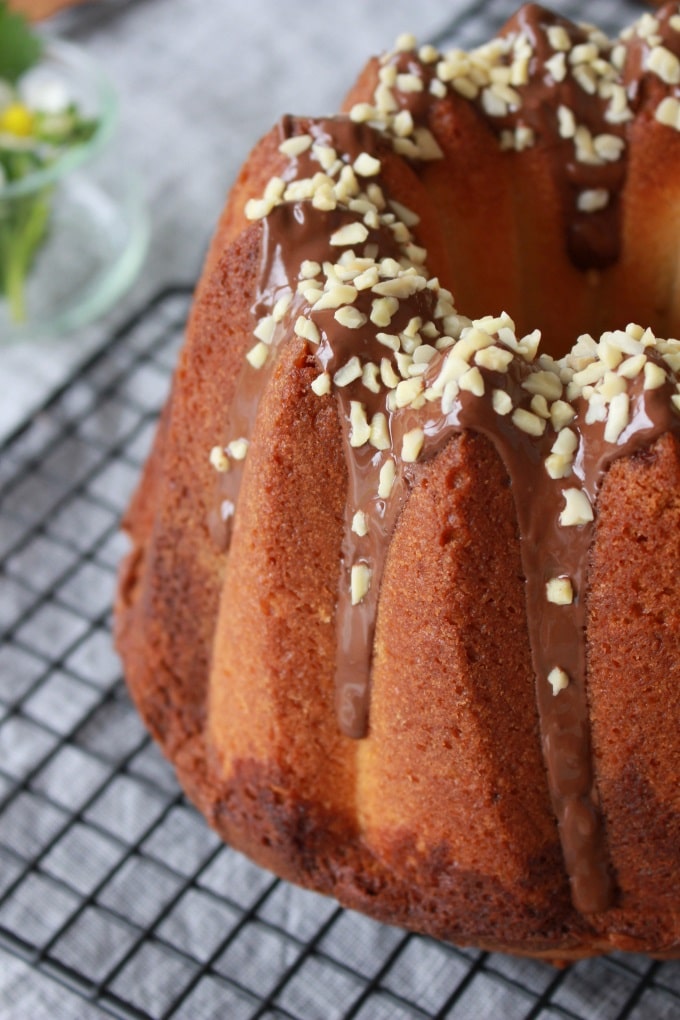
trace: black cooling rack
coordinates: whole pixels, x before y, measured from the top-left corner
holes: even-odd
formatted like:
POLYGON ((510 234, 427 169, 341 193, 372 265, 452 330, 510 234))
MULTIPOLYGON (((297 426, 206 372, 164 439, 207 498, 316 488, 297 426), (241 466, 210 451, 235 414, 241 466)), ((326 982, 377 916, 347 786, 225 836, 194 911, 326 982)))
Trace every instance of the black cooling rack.
POLYGON ((171 770, 147 736, 128 699, 110 639, 110 608, 117 565, 125 545, 117 526, 146 455, 182 337, 190 295, 183 289, 164 293, 128 325, 4 448, 0 464, 0 588, 0 945, 117 1018, 268 1018, 381 1020, 443 1017, 514 1020, 565 1018, 653 1020, 680 1016, 680 963, 654 963, 642 957, 619 956, 585 962, 560 972, 547 965, 456 948, 389 928, 338 907, 333 901, 279 882, 221 843, 180 793, 171 770))

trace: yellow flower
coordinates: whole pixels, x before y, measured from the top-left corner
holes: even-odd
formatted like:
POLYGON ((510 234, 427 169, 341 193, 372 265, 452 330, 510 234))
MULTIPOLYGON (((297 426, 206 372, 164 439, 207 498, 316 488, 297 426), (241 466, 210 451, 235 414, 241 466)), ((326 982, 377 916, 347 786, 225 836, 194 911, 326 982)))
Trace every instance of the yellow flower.
POLYGON ((27 107, 20 103, 11 103, 0 112, 0 131, 22 137, 26 137, 32 135, 34 124, 34 115, 27 107))

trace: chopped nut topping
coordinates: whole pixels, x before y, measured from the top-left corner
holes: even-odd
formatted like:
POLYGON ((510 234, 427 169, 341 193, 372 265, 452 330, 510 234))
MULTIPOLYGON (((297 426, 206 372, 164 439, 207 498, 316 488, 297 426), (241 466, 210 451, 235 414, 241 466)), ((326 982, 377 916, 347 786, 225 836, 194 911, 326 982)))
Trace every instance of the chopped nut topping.
POLYGON ((403 352, 396 352, 395 359, 402 379, 409 379, 411 374, 410 369, 413 363, 412 356, 403 352))
POLYGON ((607 400, 605 401, 610 401, 616 396, 627 391, 627 383, 625 379, 612 371, 606 373, 601 382, 596 388, 596 392, 607 400))
POLYGON ((412 114, 407 110, 401 110, 394 118, 392 127, 397 137, 407 137, 413 133, 414 125, 412 114))
POLYGON ((405 407, 410 405, 417 398, 424 388, 422 378, 416 377, 399 382, 395 390, 395 403, 396 407, 405 407))
POLYGON ((299 293, 303 294, 307 302, 312 305, 321 298, 323 291, 317 280, 303 280, 298 283, 297 289, 299 293))
POLYGON ((545 62, 545 66, 556 83, 562 82, 565 78, 567 73, 567 66, 564 52, 558 52, 551 58, 545 62))
POLYGON ((473 366, 459 378, 458 383, 460 389, 473 393, 474 396, 481 397, 485 391, 485 386, 483 376, 477 367, 473 366))
POLYGON ((644 367, 644 390, 651 390, 663 386, 666 380, 666 375, 664 371, 661 367, 653 362, 647 361, 644 367))
POLYGON ((428 365, 437 354, 437 349, 431 346, 431 345, 420 343, 413 352, 414 365, 428 365))
POLYGON ((388 389, 394 389, 399 383, 399 377, 394 370, 394 369, 388 358, 382 358, 380 365, 380 376, 383 383, 388 389))
POLYGON ((627 94, 625 88, 619 83, 605 83, 608 87, 604 90, 610 101, 609 106, 605 114, 605 120, 610 123, 615 124, 624 123, 632 118, 633 114, 628 104, 627 94))
POLYGON ((647 69, 654 73, 664 82, 670 85, 677 85, 680 81, 680 61, 674 53, 661 45, 657 45, 650 50, 646 63, 647 69))
POLYGON ((492 403, 493 409, 498 415, 503 416, 509 414, 512 410, 512 400, 506 391, 496 389, 492 391, 492 403))
POLYGON ((445 84, 437 78, 433 78, 430 82, 429 89, 430 93, 438 99, 446 98, 447 92, 445 84))
POLYGON ((553 371, 543 371, 539 370, 531 373, 522 383, 522 388, 532 394, 539 394, 543 396, 548 400, 553 401, 558 400, 562 394, 562 384, 558 376, 553 371))
POLYGON ((351 566, 351 605, 358 605, 367 595, 370 588, 371 572, 367 564, 363 563, 358 563, 351 566))
POLYGON ((673 128, 680 131, 680 100, 674 97, 668 96, 663 98, 655 110, 655 119, 662 124, 673 128))
POLYGON ((271 211, 273 207, 273 203, 266 202, 264 199, 251 199, 246 203, 244 211, 246 216, 249 220, 256 220, 266 217, 271 211))
POLYGON ((549 602, 559 605, 569 605, 573 603, 574 594, 571 579, 565 576, 560 576, 550 579, 546 584, 546 595, 549 602))
POLYGON ((379 274, 377 266, 371 266, 354 278, 353 282, 356 289, 360 291, 369 289, 379 282, 379 274))
POLYGON ((531 362, 535 359, 540 341, 541 335, 540 330, 536 329, 522 338, 517 345, 517 351, 527 362, 531 362))
MULTIPOLYGON (((279 323, 283 320, 292 300, 292 293, 289 291, 279 298, 274 305, 271 317, 275 323, 279 323)), ((267 341, 264 336, 259 335, 256 329, 255 335, 264 342, 271 342, 271 337, 267 341)), ((270 318, 265 316, 265 319, 270 318)), ((266 321, 264 319, 260 321, 266 321)))
POLYGON ((316 344, 320 344, 320 335, 316 324, 311 320, 302 315, 297 318, 295 325, 295 334, 302 339, 305 339, 312 343, 316 344))
POLYGON ((376 412, 371 420, 369 441, 372 446, 379 450, 388 450, 391 446, 391 440, 386 415, 381 412, 376 412))
POLYGON ((400 350, 400 339, 399 335, 380 332, 376 334, 376 338, 383 346, 387 347, 393 351, 396 352, 400 350))
POLYGON ((545 467, 549 477, 556 480, 562 478, 568 477, 572 472, 572 466, 573 460, 570 456, 554 453, 550 453, 545 461, 545 467))
POLYGON ((239 461, 244 460, 246 456, 249 444, 247 438, 239 438, 231 441, 226 448, 226 452, 231 459, 239 461))
POLYGON ((366 513, 358 509, 353 516, 352 525, 352 531, 360 537, 364 537, 368 533, 367 518, 366 513))
POLYGON ((570 456, 574 454, 578 447, 578 436, 574 431, 568 428, 563 428, 558 434, 552 446, 551 450, 553 453, 565 456, 570 456))
POLYGON ((425 279, 421 276, 413 274, 405 274, 395 279, 383 281, 372 288, 373 292, 383 296, 393 297, 399 300, 407 299, 420 290, 426 285, 425 279))
POLYGON ((423 79, 414 74, 398 74, 397 77, 396 86, 399 91, 406 93, 410 93, 424 91, 423 79))
POLYGON ((585 190, 579 193, 577 201, 577 208, 583 212, 595 212, 604 208, 608 205, 610 196, 606 189, 592 189, 590 190, 585 190))
POLYGON ((398 52, 408 52, 416 49, 417 43, 416 37, 410 33, 403 33, 398 36, 395 45, 395 50, 398 52))
POLYGON ((210 450, 209 459, 211 464, 219 473, 224 473, 230 470, 230 463, 224 449, 219 446, 215 446, 210 450))
POLYGON ((547 28, 546 32, 549 43, 553 50, 560 51, 569 51, 571 48, 571 41, 565 27, 558 25, 552 25, 547 28))
POLYGON ((562 491, 565 501, 565 507, 560 514, 559 521, 562 526, 579 526, 591 522, 594 518, 593 510, 587 495, 584 491, 574 488, 569 488, 562 491))
POLYGON ((598 53, 597 46, 591 42, 576 44, 571 50, 569 54, 569 62, 573 65, 581 63, 591 64, 597 59, 598 53))
POLYGON ((612 398, 609 407, 609 412, 605 429, 604 434, 605 441, 615 443, 618 439, 621 433, 627 426, 629 422, 629 395, 625 392, 621 392, 612 398))
POLYGON ((399 303, 397 299, 393 297, 386 297, 372 301, 372 310, 370 315, 370 319, 377 327, 386 327, 390 325, 392 317, 398 309, 399 303))
POLYGON ((482 92, 482 106, 485 113, 492 117, 505 117, 508 112, 508 105, 505 100, 490 88, 485 88, 482 92))
POLYGON ((443 153, 431 131, 424 127, 416 127, 414 133, 417 148, 415 158, 426 161, 443 159, 443 153))
POLYGON ((420 216, 402 204, 394 200, 390 199, 389 202, 390 207, 398 217, 407 227, 416 226, 420 221, 420 216))
POLYGON ((596 78, 593 67, 583 64, 579 64, 573 68, 573 77, 584 91, 590 95, 595 95, 597 88, 596 78))
POLYGON ((307 133, 302 135, 294 136, 286 140, 279 145, 279 151, 283 154, 293 158, 307 151, 312 144, 312 136, 307 133))
POLYGON ((315 142, 312 148, 313 152, 313 156, 319 163, 327 174, 336 162, 337 158, 336 150, 332 147, 315 142))
POLYGON ((390 457, 381 467, 379 475, 379 481, 378 494, 379 498, 385 499, 390 498, 396 477, 396 470, 394 461, 390 457))
POLYGON ((389 64, 384 64, 379 71, 379 79, 382 84, 392 89, 396 83, 397 70, 396 66, 389 64))
POLYGON ((274 334, 277 322, 273 314, 264 317, 259 321, 253 333, 256 338, 266 344, 270 344, 274 334))
POLYGON ((308 260, 304 260, 300 267, 300 277, 304 279, 311 279, 317 277, 321 272, 321 265, 317 262, 308 260))
POLYGON ((381 164, 380 160, 363 151, 355 160, 353 166, 356 173, 362 177, 369 177, 379 175, 381 168, 381 164))
POLYGON ((479 367, 498 372, 507 372, 508 366, 513 361, 513 356, 512 352, 496 346, 489 346, 476 352, 474 356, 475 362, 479 367))
POLYGON ((269 352, 269 348, 267 344, 259 340, 246 354, 246 359, 253 368, 259 369, 265 365, 269 352))
POLYGON ((358 329, 366 323, 367 317, 357 309, 351 306, 345 306, 338 309, 334 314, 335 320, 341 325, 350 329, 358 329))
POLYGON ((329 372, 322 372, 311 384, 311 388, 317 396, 322 396, 331 392, 331 380, 329 372))
POLYGON ((455 91, 466 99, 472 100, 476 99, 479 93, 479 86, 468 77, 454 77, 451 81, 452 86, 455 91))
POLYGON ((550 671, 547 679, 553 690, 553 695, 557 696, 561 691, 566 689, 569 685, 569 678, 566 672, 560 668, 556 667, 550 671))
POLYGON ((368 362, 364 364, 362 372, 362 384, 371 392, 378 394, 381 392, 381 388, 379 378, 379 368, 377 364, 373 362, 368 362))
POLYGON ((414 462, 418 459, 424 443, 424 431, 420 428, 416 427, 405 434, 403 438, 401 455, 403 460, 409 463, 414 462))
POLYGON ((368 230, 364 224, 356 222, 345 225, 333 233, 330 238, 330 244, 336 246, 346 246, 360 244, 368 238, 368 230))
POLYGON ((556 400, 551 406, 551 422, 554 429, 558 431, 571 423, 575 415, 575 411, 571 404, 562 400, 556 400))
POLYGON ((281 177, 273 176, 268 182, 265 188, 264 195, 264 200, 273 205, 280 201, 285 191, 286 183, 281 177))
POLYGON ((354 286, 347 284, 336 284, 323 293, 321 297, 313 304, 313 311, 317 311, 325 309, 335 309, 344 305, 348 305, 355 301, 357 296, 357 290, 354 286))
POLYGON ((418 54, 420 61, 425 64, 430 64, 436 62, 439 58, 439 52, 433 45, 424 45, 419 48, 418 54))
POLYGON ((362 377, 363 370, 359 357, 355 355, 350 358, 341 368, 336 371, 333 377, 333 381, 336 386, 341 387, 348 385, 355 380, 362 377))
POLYGON ((375 121, 379 120, 378 109, 365 101, 354 105, 351 109, 349 115, 351 120, 356 123, 363 123, 371 121, 375 121))
POLYGON ((370 436, 370 426, 367 419, 365 407, 361 402, 352 400, 350 403, 350 424, 351 426, 349 440, 350 446, 357 448, 362 446, 369 442, 370 436))
POLYGON ((537 437, 544 433, 546 426, 546 421, 532 412, 522 408, 516 408, 512 415, 512 420, 516 427, 521 431, 537 437))
POLYGON ((532 398, 530 404, 530 408, 533 413, 542 418, 548 420, 550 417, 550 412, 546 398, 541 394, 535 394, 532 398))
POLYGON ((615 135, 603 133, 594 138, 593 143, 596 154, 605 162, 614 162, 621 158, 622 153, 625 146, 624 140, 615 135))
POLYGON ((333 211, 337 206, 337 201, 334 188, 331 184, 321 184, 316 189, 312 197, 312 203, 314 207, 322 211, 333 211))

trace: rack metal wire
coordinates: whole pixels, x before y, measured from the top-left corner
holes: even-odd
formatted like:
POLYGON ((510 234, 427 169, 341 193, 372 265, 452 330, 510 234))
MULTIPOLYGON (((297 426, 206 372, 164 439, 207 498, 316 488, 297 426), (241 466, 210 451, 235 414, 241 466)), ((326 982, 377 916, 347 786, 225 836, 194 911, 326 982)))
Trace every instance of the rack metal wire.
POLYGON ((582 963, 562 972, 539 963, 461 949, 389 928, 338 907, 334 902, 274 879, 219 842, 180 793, 171 770, 151 743, 127 697, 108 633, 116 567, 124 547, 117 525, 149 447, 156 416, 166 394, 187 311, 188 292, 175 289, 162 295, 134 320, 5 447, 0 465, 1 628, 0 669, 0 944, 114 1016, 124 1018, 349 1018, 505 1017, 659 1020, 680 1015, 680 965, 621 955, 582 963))
MULTIPOLYGON (((390 928, 273 878, 221 843, 180 793, 171 769, 149 739, 127 697, 110 636, 110 613, 117 566, 125 546, 118 524, 146 456, 182 338, 190 295, 189 288, 173 288, 161 294, 128 323, 3 449, 0 464, 0 946, 113 1017, 142 1020, 189 1020, 276 1018, 288 1020, 400 1020, 473 1017, 477 1020, 667 1020, 680 1016, 680 964, 618 954, 557 970, 546 964, 455 947, 390 928)), ((490 0, 481 11, 473 4, 436 39, 475 42, 494 31, 509 13, 506 0, 490 0)), ((601 0, 597 21, 609 29, 640 10, 634 4, 601 0)), ((592 5, 566 0, 560 7, 568 16, 595 16, 592 5)))

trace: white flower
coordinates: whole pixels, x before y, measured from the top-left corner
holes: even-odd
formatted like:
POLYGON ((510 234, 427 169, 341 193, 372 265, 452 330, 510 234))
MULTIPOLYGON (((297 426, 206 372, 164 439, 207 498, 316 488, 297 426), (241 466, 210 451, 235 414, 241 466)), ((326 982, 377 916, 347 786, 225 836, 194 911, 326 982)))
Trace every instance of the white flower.
POLYGON ((47 68, 36 67, 25 74, 21 79, 18 85, 18 92, 24 104, 32 110, 50 114, 58 114, 66 110, 72 100, 70 93, 64 81, 47 68))

